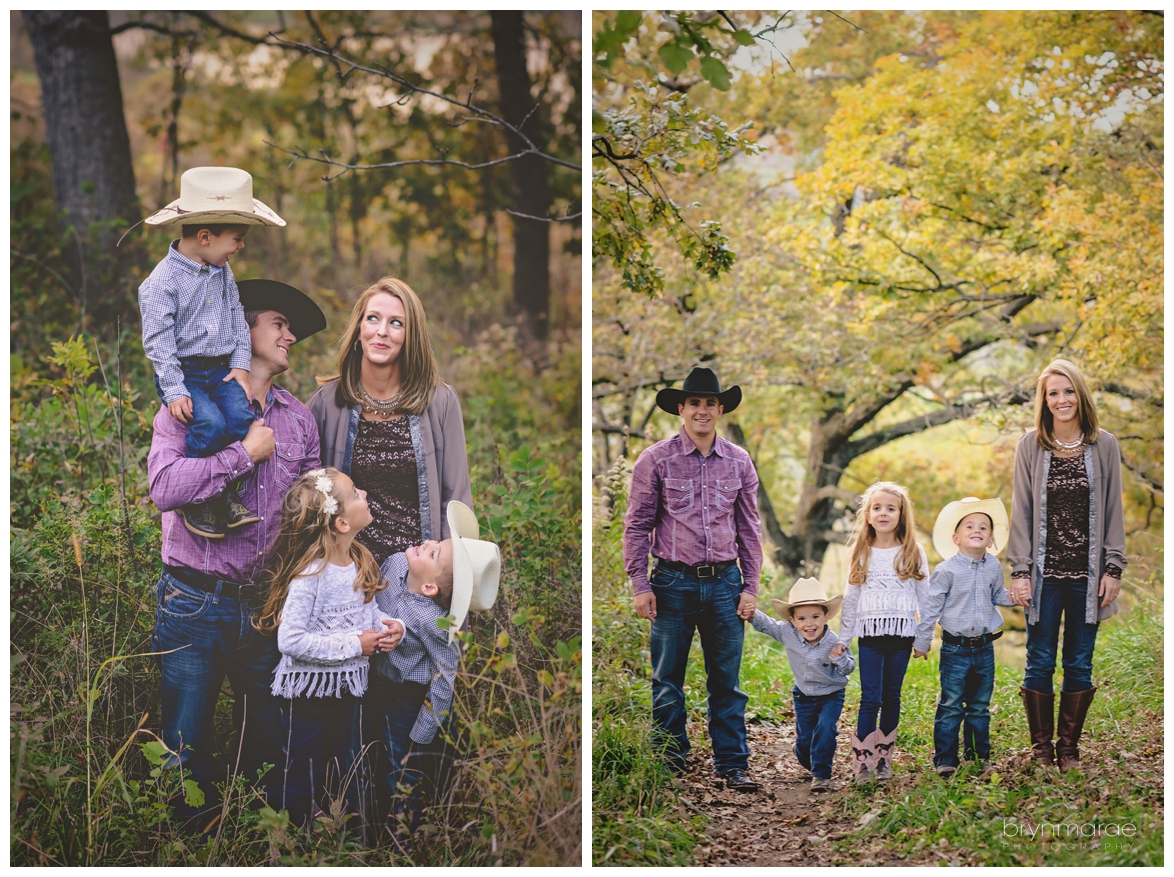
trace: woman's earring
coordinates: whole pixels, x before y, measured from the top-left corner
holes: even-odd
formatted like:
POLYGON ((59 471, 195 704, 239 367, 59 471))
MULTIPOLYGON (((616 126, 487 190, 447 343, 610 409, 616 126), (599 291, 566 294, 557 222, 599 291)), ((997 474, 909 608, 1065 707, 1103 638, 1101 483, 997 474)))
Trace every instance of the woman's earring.
POLYGON ((353 345, 353 349, 357 352, 361 350, 361 346, 360 339, 356 338, 353 345))

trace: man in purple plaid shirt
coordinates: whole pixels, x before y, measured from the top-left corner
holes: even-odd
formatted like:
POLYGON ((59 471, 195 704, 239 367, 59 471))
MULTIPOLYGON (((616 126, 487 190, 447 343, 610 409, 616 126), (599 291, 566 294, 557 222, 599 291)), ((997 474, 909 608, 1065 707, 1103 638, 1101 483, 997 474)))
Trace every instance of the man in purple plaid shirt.
POLYGON ((214 783, 225 777, 212 758, 212 720, 222 682, 227 674, 234 694, 233 727, 242 732, 241 748, 232 747, 232 765, 253 783, 263 762, 278 763, 281 723, 278 702, 270 692, 274 669, 281 660, 275 637, 263 636, 252 627, 251 615, 266 599, 261 577, 280 523, 280 510, 286 491, 303 473, 320 466, 319 435, 310 410, 271 379, 289 368, 289 347, 325 327, 325 316, 309 297, 290 286, 270 280, 243 281, 238 285, 251 340, 250 380, 256 419, 244 438, 207 457, 188 457, 185 450, 186 428, 163 407, 157 412, 148 464, 150 495, 162 514, 162 574, 158 583, 153 648, 161 654, 163 743, 173 752, 172 763, 188 770, 205 798, 189 795, 176 803, 176 817, 186 821, 214 805, 214 783), (219 496, 235 480, 249 472, 256 475, 247 481, 248 500, 260 518, 256 526, 229 531, 222 540, 210 541, 187 530, 176 509, 219 496))
POLYGON ((722 393, 717 376, 709 368, 695 368, 679 390, 668 388, 658 392, 657 406, 684 419, 680 433, 645 450, 634 465, 623 539, 625 568, 631 580, 636 612, 652 622, 651 642, 654 745, 661 749, 671 770, 682 773, 687 767, 688 744, 684 688, 687 660, 695 629, 699 632, 707 675, 708 723, 716 771, 734 791, 755 792, 758 785, 746 775, 749 756, 744 714, 747 697, 738 687, 745 621, 754 616, 762 558, 757 500, 758 475, 746 450, 717 436, 716 427, 722 415, 738 406, 742 393, 737 385, 722 393), (656 563, 650 576, 647 568, 650 550, 656 563))

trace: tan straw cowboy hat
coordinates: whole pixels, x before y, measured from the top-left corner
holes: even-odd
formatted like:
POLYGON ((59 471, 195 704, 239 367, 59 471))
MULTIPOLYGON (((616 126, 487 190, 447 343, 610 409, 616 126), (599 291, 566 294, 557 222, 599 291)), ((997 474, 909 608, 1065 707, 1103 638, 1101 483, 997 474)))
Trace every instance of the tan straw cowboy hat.
POLYGON ((789 592, 787 601, 775 599, 771 601, 776 612, 783 618, 788 617, 790 608, 805 605, 822 605, 827 607, 828 619, 832 618, 839 610, 843 599, 843 594, 828 598, 825 587, 816 578, 800 578, 793 585, 789 592))
POLYGON ((1000 499, 981 499, 977 497, 967 497, 950 503, 941 510, 935 524, 933 534, 933 546, 944 561, 958 553, 959 549, 952 541, 952 537, 959 523, 968 515, 974 513, 982 513, 990 517, 993 527, 993 545, 991 550, 997 555, 1002 551, 1008 539, 1009 527, 1007 512, 1000 499))
POLYGON ((475 514, 468 506, 453 499, 447 506, 447 515, 452 541, 453 571, 453 591, 450 611, 454 619, 449 631, 449 643, 453 642, 469 611, 486 611, 492 607, 497 596, 501 566, 501 558, 498 546, 494 543, 479 539, 479 527, 475 514))
POLYGON ((143 220, 148 226, 163 226, 176 223, 189 224, 200 222, 215 224, 285 226, 286 222, 266 205, 252 196, 252 176, 243 170, 229 167, 200 167, 190 169, 182 175, 180 197, 143 220))

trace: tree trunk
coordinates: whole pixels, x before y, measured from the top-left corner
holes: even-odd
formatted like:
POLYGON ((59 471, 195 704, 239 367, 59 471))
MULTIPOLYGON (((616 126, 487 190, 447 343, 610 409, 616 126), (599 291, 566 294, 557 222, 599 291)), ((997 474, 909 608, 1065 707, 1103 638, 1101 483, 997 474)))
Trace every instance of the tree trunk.
MULTIPOLYGON (((133 168, 121 94, 118 70, 106 12, 24 11, 23 16, 32 43, 41 90, 47 143, 51 159, 56 202, 66 221, 84 236, 92 224, 123 218, 130 224, 138 219, 133 168)), ((99 230, 96 237, 104 251, 112 249, 121 232, 109 225, 99 230)))
MULTIPOLYGON (((493 11, 491 17, 502 116, 506 121, 523 131, 539 150, 544 149, 546 140, 541 105, 536 110, 527 68, 522 13, 517 11, 493 11)), ((546 338, 549 310, 550 291, 549 270, 549 222, 513 216, 515 245, 513 289, 515 305, 526 318, 530 332, 538 339, 546 338)), ((510 163, 514 208, 518 213, 539 217, 548 216, 552 200, 545 161, 536 156, 530 155, 510 163)), ((511 155, 526 148, 522 139, 511 133, 506 137, 511 155)))

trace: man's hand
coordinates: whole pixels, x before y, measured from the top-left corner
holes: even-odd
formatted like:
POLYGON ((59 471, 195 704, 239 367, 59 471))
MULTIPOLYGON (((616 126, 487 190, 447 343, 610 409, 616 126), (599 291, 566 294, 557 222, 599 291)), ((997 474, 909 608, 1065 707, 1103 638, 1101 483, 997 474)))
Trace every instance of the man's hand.
POLYGON ((193 417, 193 409, 190 397, 183 396, 167 404, 168 411, 174 418, 182 424, 186 425, 192 421, 193 417))
POLYGON ((402 640, 405 632, 403 622, 398 619, 383 620, 383 624, 389 631, 384 631, 385 637, 377 644, 377 651, 386 652, 393 650, 402 640))
POLYGON ((756 596, 743 591, 740 596, 737 614, 742 620, 747 621, 753 617, 756 609, 756 596))
POLYGON ((928 652, 914 649, 913 654, 914 659, 919 658, 927 659, 928 652))
POLYGON ((837 659, 847 652, 847 646, 843 643, 837 643, 829 652, 829 657, 833 659, 837 659))
POLYGON ((265 426, 263 418, 255 420, 251 425, 245 437, 241 441, 241 443, 255 465, 270 458, 274 452, 275 448, 274 431, 270 428, 265 426))
POLYGON ((651 590, 634 596, 633 600, 636 612, 639 617, 647 619, 651 621, 656 619, 656 602, 655 595, 651 590))
POLYGON ((251 391, 249 372, 241 368, 232 368, 222 381, 227 382, 231 380, 235 380, 245 392, 246 397, 251 404, 252 400, 252 389, 251 391))
POLYGON ((1102 597, 1101 608, 1107 607, 1117 596, 1121 588, 1121 581, 1106 574, 1101 577, 1098 595, 1102 597))

